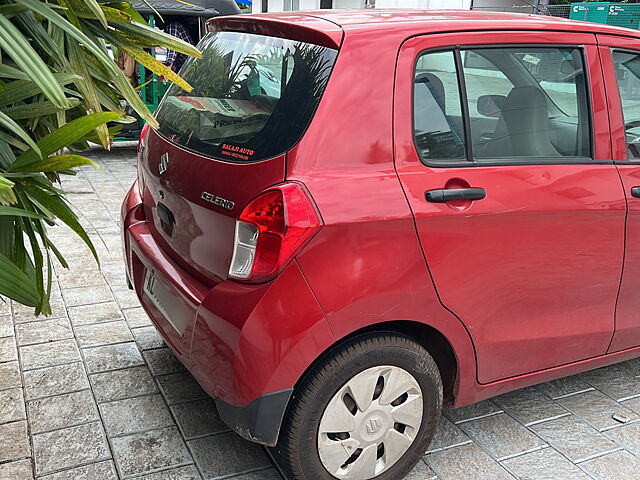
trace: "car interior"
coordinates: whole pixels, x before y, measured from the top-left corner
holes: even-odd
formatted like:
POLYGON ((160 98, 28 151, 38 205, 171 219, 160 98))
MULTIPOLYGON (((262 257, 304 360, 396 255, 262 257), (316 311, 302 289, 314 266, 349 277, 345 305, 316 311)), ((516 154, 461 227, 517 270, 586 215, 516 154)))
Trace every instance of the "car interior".
MULTIPOLYGON (((467 93, 472 146, 474 159, 582 157, 590 157, 588 109, 585 78, 581 53, 574 49, 530 49, 526 50, 487 48, 463 52, 463 69, 467 93), (551 96, 550 91, 557 93, 556 97, 565 100, 561 108, 551 96)), ((424 159, 447 160, 464 158, 464 131, 461 109, 453 107, 460 97, 455 73, 417 68, 414 82, 414 130, 418 149, 424 159)))

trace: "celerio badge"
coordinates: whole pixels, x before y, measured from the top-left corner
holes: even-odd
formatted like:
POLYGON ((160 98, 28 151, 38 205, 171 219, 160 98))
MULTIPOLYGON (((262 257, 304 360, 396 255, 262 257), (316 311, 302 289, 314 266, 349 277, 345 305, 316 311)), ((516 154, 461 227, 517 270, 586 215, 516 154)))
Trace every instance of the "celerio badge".
POLYGON ((217 196, 205 191, 201 192, 201 199, 208 202, 218 206, 222 207, 228 210, 232 210, 235 206, 235 203, 229 200, 217 196))
POLYGON ((164 173, 167 169, 169 162, 169 160, 168 153, 164 153, 161 157, 160 159, 159 166, 159 173, 160 175, 164 173))

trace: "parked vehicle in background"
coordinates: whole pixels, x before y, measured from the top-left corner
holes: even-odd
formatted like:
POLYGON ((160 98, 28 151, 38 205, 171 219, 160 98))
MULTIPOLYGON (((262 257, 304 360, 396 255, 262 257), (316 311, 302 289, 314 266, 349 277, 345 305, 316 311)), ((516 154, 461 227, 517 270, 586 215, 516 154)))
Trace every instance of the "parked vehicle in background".
POLYGON ((271 447, 289 477, 297 479, 399 479, 406 475, 424 453, 434 433, 442 405, 461 406, 522 387, 640 356, 640 322, 636 289, 640 275, 640 62, 640 34, 610 26, 512 14, 375 10, 307 12, 212 19, 200 46, 204 58, 188 62, 180 73, 195 89, 189 94, 172 85, 157 112, 160 128, 145 131, 140 140, 138 177, 122 207, 123 237, 129 280, 165 341, 216 402, 221 418, 242 437, 271 447), (264 83, 260 69, 268 69, 279 82, 264 83))

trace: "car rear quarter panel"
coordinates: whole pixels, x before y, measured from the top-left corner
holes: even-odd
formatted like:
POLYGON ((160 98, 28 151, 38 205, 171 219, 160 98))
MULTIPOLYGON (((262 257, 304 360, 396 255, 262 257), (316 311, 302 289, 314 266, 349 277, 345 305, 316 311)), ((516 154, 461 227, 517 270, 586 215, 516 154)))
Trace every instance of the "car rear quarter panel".
POLYGON ((397 53, 403 39, 395 33, 370 35, 366 31, 348 30, 322 102, 303 140, 289 153, 287 178, 301 181, 307 186, 323 217, 324 227, 297 259, 302 270, 323 309, 334 336, 340 339, 362 328, 391 321, 403 320, 428 324, 442 333, 452 345, 457 357, 460 378, 475 379, 475 355, 468 333, 456 317, 442 307, 435 292, 417 237, 412 215, 394 169, 392 127, 394 73, 397 53))

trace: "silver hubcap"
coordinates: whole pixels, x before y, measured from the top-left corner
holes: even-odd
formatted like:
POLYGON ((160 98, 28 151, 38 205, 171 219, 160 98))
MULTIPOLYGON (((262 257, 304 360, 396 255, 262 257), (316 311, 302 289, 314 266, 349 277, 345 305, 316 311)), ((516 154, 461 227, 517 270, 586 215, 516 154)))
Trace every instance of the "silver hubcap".
POLYGON ((413 376, 402 368, 391 366, 379 366, 370 368, 356 375, 339 390, 330 401, 321 418, 318 435, 318 450, 321 461, 326 470, 335 477, 342 479, 365 480, 373 478, 387 470, 399 460, 412 444, 420 428, 423 412, 423 398, 421 388, 413 376))

